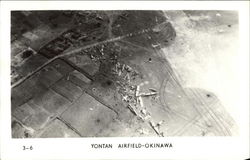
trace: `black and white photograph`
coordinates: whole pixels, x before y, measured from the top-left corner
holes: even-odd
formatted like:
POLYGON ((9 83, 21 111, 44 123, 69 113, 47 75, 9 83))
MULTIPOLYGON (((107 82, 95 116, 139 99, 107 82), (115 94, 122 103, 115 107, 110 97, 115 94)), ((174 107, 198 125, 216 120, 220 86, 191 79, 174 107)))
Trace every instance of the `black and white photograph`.
POLYGON ((245 159, 249 158, 249 45, 249 1, 154 1, 19 1, 0 1, 0 52, 0 115, 0 159, 7 160, 66 160, 77 159, 96 160, 143 159, 147 160, 168 159, 208 159, 245 159))
POLYGON ((202 11, 194 10, 172 11, 148 10, 119 10, 107 11, 103 10, 79 11, 46 11, 11 11, 11 109, 12 121, 11 125, 13 138, 100 137, 175 136, 232 136, 237 134, 237 125, 216 93, 202 87, 207 87, 205 78, 214 82, 211 88, 216 90, 225 81, 224 75, 218 75, 223 68, 224 61, 229 59, 237 53, 238 41, 238 11, 202 11), (210 77, 202 77, 202 72, 208 72, 210 77))

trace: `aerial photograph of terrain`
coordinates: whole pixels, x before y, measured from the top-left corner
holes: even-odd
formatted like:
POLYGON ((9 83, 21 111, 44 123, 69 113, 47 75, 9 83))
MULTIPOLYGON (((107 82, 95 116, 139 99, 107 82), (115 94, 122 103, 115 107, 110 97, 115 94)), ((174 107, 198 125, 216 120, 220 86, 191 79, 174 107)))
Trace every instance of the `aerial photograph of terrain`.
POLYGON ((48 138, 87 137, 144 137, 193 136, 197 137, 208 136, 233 136, 238 134, 238 127, 227 106, 230 102, 224 97, 231 94, 233 88, 228 87, 231 81, 230 68, 231 59, 237 54, 238 34, 238 15, 236 11, 205 10, 201 11, 191 10, 176 10, 169 11, 151 10, 37 10, 11 11, 11 120, 12 138, 48 138))

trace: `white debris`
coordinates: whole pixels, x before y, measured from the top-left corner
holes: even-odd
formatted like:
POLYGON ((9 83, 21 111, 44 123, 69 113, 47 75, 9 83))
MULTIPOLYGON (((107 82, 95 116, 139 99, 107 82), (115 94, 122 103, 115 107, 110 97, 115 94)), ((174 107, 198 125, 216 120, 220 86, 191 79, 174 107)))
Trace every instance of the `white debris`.
POLYGON ((120 69, 118 72, 118 76, 121 76, 122 73, 120 69))
POLYGON ((128 96, 126 94, 124 97, 123 95, 123 100, 127 102, 128 100, 128 96))
POLYGON ((147 129, 141 128, 138 130, 140 134, 148 135, 149 133, 149 131, 147 129))
POLYGON ((22 127, 24 127, 27 131, 27 133, 32 134, 30 135, 34 134, 35 130, 33 128, 26 126, 22 124, 21 123, 22 127))
POLYGON ((139 96, 139 92, 140 86, 136 86, 136 90, 135 95, 137 98, 139 96))
POLYGON ((222 15, 219 13, 217 13, 216 16, 219 17, 222 15))
POLYGON ((225 31, 223 29, 219 29, 218 31, 219 33, 223 33, 225 31))
POLYGON ((157 33, 161 31, 161 28, 158 26, 157 26, 153 28, 153 32, 156 32, 157 33))
POLYGON ((143 97, 148 96, 152 96, 157 94, 157 92, 151 92, 147 93, 142 93, 138 95, 140 97, 145 96, 143 97))
POLYGON ((64 138, 66 138, 70 137, 70 135, 66 133, 64 133, 64 138))
POLYGON ((143 118, 146 120, 150 119, 152 117, 149 115, 147 115, 143 118))
POLYGON ((145 115, 147 114, 147 111, 144 109, 143 110, 142 108, 141 113, 145 115))
POLYGON ((125 68, 127 72, 131 72, 132 70, 132 68, 130 66, 126 65, 125 68))
POLYGON ((132 85, 130 86, 131 90, 137 89, 136 88, 136 86, 132 85))
POLYGON ((144 107, 143 102, 141 97, 138 97, 138 100, 141 108, 142 107, 143 108, 144 107))
POLYGON ((152 47, 156 48, 157 47, 161 45, 159 44, 152 44, 152 47))
POLYGON ((103 50, 102 52, 101 50, 101 55, 104 56, 103 50))
POLYGON ((93 61, 94 57, 93 54, 92 56, 91 54, 90 57, 93 61))

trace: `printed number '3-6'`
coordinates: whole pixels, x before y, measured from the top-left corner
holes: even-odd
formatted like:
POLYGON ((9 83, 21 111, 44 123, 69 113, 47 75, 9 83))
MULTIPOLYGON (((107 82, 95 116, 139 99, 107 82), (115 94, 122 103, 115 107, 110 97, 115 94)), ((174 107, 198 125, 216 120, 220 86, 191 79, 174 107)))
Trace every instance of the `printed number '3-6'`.
POLYGON ((33 150, 33 146, 23 146, 23 150, 33 150))

